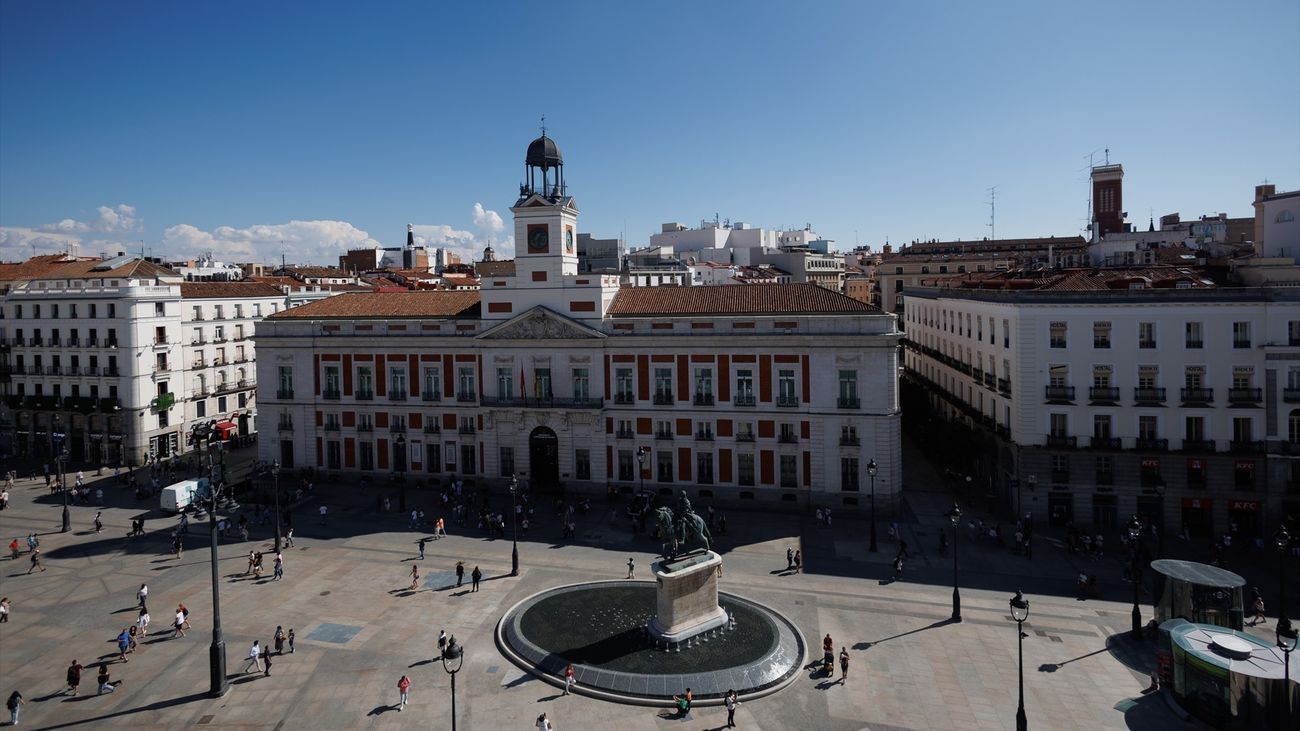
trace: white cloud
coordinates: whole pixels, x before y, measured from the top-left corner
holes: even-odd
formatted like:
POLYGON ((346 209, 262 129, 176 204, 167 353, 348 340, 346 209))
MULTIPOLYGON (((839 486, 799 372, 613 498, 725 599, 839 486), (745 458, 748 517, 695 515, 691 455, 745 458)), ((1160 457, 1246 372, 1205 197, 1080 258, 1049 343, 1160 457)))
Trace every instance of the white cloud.
POLYGON ((245 261, 278 262, 283 254, 288 263, 336 265, 338 257, 350 249, 380 246, 378 242, 366 232, 345 221, 325 220, 300 221, 294 220, 284 224, 262 224, 241 228, 221 226, 205 231, 189 224, 180 224, 169 227, 162 234, 168 258, 187 258, 210 252, 221 260, 235 262, 245 261))
POLYGON ((500 215, 492 210, 485 210, 480 202, 475 202, 473 209, 473 222, 486 236, 490 241, 496 239, 504 229, 504 223, 500 215))
POLYGON ((0 227, 0 260, 11 262, 24 261, 34 255, 54 254, 74 249, 80 244, 80 237, 74 234, 45 232, 29 228, 13 227, 0 227))
POLYGON ((91 232, 108 233, 123 233, 140 229, 142 222, 136 217, 136 209, 132 206, 121 204, 114 206, 101 206, 97 208, 97 215, 95 219, 83 222, 68 217, 55 223, 38 226, 36 230, 49 233, 87 233, 91 232))
POLYGON ((475 202, 472 211, 473 225, 479 229, 480 233, 459 229, 443 224, 415 224, 413 228, 417 244, 429 247, 447 249, 460 256, 463 262, 472 262, 481 259, 485 247, 491 244, 499 259, 513 256, 513 237, 506 237, 503 241, 499 238, 505 228, 504 220, 497 212, 483 207, 481 203, 475 202))

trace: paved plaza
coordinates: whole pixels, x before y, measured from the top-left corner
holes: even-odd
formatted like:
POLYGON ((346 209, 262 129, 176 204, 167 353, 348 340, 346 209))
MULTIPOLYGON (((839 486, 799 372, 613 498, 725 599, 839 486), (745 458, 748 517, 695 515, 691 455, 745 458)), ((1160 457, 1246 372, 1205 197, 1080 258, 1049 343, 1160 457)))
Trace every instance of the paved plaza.
MULTIPOLYGON (((611 525, 602 504, 579 519, 578 540, 562 543, 539 505, 533 531, 521 545, 521 576, 509 578, 511 541, 488 539, 472 528, 449 526, 450 537, 429 543, 425 560, 415 562, 417 533, 399 513, 376 513, 372 497, 350 501, 341 496, 350 486, 320 486, 318 494, 331 505, 328 525, 319 525, 313 500, 295 509, 296 545, 286 551, 284 581, 244 577, 248 550, 270 550, 269 527, 256 527, 252 541, 224 540, 220 551, 221 597, 231 691, 219 700, 207 697, 212 605, 206 523, 192 526, 183 558, 170 555, 168 534, 175 521, 130 498, 124 488, 108 487, 102 534, 89 529, 97 507, 73 507, 73 532, 58 534, 60 507, 40 483, 21 480, 0 520, 4 541, 39 532, 47 571, 28 574, 28 556, 0 565, 0 593, 13 601, 12 621, 0 626, 0 692, 21 691, 27 699, 20 725, 32 728, 237 728, 256 729, 451 728, 451 691, 434 643, 442 628, 465 647, 464 667, 456 678, 458 729, 532 729, 543 711, 557 729, 716 729, 725 725, 725 709, 698 705, 684 720, 671 709, 618 705, 560 691, 509 663, 493 644, 493 628, 505 609, 538 590, 568 583, 625 577, 627 557, 635 556, 639 576, 647 576, 655 547, 649 537, 632 535, 623 520, 611 525), (296 630, 296 653, 275 657, 270 675, 241 673, 251 641, 269 642, 277 625, 296 630), (136 618, 136 589, 148 582, 152 630, 125 664, 118 661, 113 638, 136 618), (454 587, 456 561, 485 572, 481 592, 454 587), (87 667, 80 696, 65 696, 64 670, 74 658, 87 667), (191 609, 189 636, 173 639, 167 626, 178 601, 191 609), (122 684, 112 695, 95 695, 93 679, 102 661, 122 684), (409 706, 398 712, 396 682, 403 673, 412 678, 409 706), (125 539, 132 518, 149 516, 145 538, 125 539), (423 574, 417 591, 408 591, 413 563, 423 574)), ((901 582, 890 581, 894 545, 882 539, 879 554, 866 553, 866 521, 836 518, 832 529, 791 513, 728 513, 729 533, 717 542, 725 564, 720 589, 762 602, 792 618, 815 653, 826 633, 852 654, 849 678, 828 680, 808 669, 783 692, 742 703, 735 717, 741 729, 1013 729, 1016 704, 1016 630, 1007 606, 1013 588, 1022 583, 1031 604, 1024 645, 1026 707, 1031 727, 1057 729, 1188 729, 1159 694, 1145 694, 1150 652, 1124 638, 1131 611, 1114 565, 1114 596, 1079 602, 1071 593, 1072 566, 1063 552, 1043 545, 1032 561, 961 538, 964 623, 951 624, 951 557, 936 555, 944 494, 919 492, 911 497, 901 524, 914 553, 901 582), (785 548, 802 548, 807 571, 796 575, 786 571, 785 548)))

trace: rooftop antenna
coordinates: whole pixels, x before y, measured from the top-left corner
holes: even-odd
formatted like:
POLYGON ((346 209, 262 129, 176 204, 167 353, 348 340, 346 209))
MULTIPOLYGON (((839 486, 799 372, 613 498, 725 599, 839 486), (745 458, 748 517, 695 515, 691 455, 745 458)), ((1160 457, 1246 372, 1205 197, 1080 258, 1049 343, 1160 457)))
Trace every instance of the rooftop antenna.
POLYGON ((1105 148, 1105 165, 1109 165, 1109 147, 1105 148))
POLYGON ((991 230, 991 239, 996 241, 996 191, 998 186, 995 185, 987 189, 989 193, 990 221, 989 226, 991 230))

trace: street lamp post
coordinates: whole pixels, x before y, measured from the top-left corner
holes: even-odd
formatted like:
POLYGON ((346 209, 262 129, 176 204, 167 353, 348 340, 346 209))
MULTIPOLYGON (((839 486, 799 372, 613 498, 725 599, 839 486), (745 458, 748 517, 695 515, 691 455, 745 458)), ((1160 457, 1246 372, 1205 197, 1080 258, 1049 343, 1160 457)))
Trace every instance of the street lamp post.
POLYGON ((1023 598, 1022 592, 1018 589, 1016 595, 1009 601, 1012 618, 1017 624, 1018 640, 1019 690, 1019 703, 1016 718, 1016 725, 1017 731, 1027 731, 1027 719, 1024 706, 1023 659, 1023 640, 1026 636, 1023 630, 1023 622, 1027 619, 1029 611, 1029 601, 1023 598))
POLYGON ((509 485, 509 489, 512 500, 512 552, 511 559, 512 563, 511 576, 517 578, 519 569, 519 557, 517 545, 517 521, 518 507, 517 496, 518 484, 517 477, 512 474, 509 485))
POLYGON ((953 529, 953 589, 951 622, 962 623, 960 596, 959 592, 957 548, 959 543, 958 534, 962 513, 956 502, 949 514, 949 516, 953 529))
POLYGON ((641 492, 644 492, 644 469, 647 456, 647 448, 643 446, 638 448, 637 454, 638 470, 638 474, 640 478, 640 488, 641 492))
POLYGON ((274 549, 277 554, 281 552, 282 542, 281 530, 282 524, 282 518, 280 504, 280 495, 278 478, 280 471, 280 463, 276 460, 272 462, 271 470, 274 480, 274 487, 275 493, 274 497, 275 507, 275 538, 274 549))
POLYGON ((1291 537, 1284 524, 1279 529, 1274 538, 1279 554, 1279 618, 1288 618, 1286 595, 1285 569, 1287 553, 1291 542, 1291 537))
POLYGON ((1134 587, 1133 594, 1132 624, 1131 629, 1133 639, 1141 641, 1142 637, 1142 630, 1140 604, 1139 551, 1139 541, 1141 533, 1141 525, 1138 520, 1137 516, 1133 516, 1128 528, 1130 540, 1130 548, 1132 552, 1131 579, 1134 587))
POLYGON ((871 522, 869 538, 869 546, 868 550, 871 552, 877 552, 877 536, 876 513, 875 484, 875 479, 878 467, 874 459, 870 459, 866 468, 870 478, 871 490, 871 522))
POLYGON ((1291 700, 1292 696, 1289 669, 1289 658, 1291 653, 1295 651, 1300 634, 1292 625, 1288 617, 1281 615, 1276 628, 1276 639, 1277 645, 1284 655, 1284 682, 1283 686, 1286 698, 1285 722, 1282 728, 1290 728, 1294 726, 1292 722, 1293 710, 1291 700))
POLYGON ((394 463, 397 468, 396 472, 399 485, 399 508, 404 514, 407 506, 406 493, 406 487, 404 475, 407 455, 405 450, 406 444, 405 437, 399 433, 394 443, 397 453, 394 457, 394 463))
POLYGON ((451 699, 452 731, 456 730, 456 709, 455 676, 460 671, 463 661, 463 649, 452 635, 442 657, 442 662, 444 669, 451 677, 451 699))
POLYGON ((215 460, 212 452, 214 433, 208 434, 209 459, 209 494, 210 498, 209 527, 211 546, 210 560, 213 608, 212 642, 210 648, 210 696, 221 697, 228 691, 229 686, 226 674, 226 663, 225 644, 221 624, 220 610, 218 553, 219 547, 216 512, 219 487, 213 479, 215 475, 215 460))
POLYGON ((64 478, 64 461, 66 457, 65 445, 67 436, 61 431, 61 417, 56 414, 53 419, 54 427, 51 434, 55 449, 56 483, 59 487, 62 494, 62 515, 61 532, 70 532, 70 514, 68 500, 68 492, 64 478))
POLYGON ((1164 535, 1165 531, 1164 522, 1164 512, 1165 508, 1164 504, 1165 486, 1161 483, 1154 484, 1154 489, 1159 500, 1159 515, 1153 518, 1153 526, 1157 532, 1157 555, 1159 559, 1164 559, 1164 535))

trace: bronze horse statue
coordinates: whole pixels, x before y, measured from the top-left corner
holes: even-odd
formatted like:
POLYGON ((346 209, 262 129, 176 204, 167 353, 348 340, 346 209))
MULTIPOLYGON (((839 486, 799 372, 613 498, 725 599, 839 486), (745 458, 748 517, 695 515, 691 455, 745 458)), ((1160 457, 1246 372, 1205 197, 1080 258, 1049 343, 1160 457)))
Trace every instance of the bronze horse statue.
POLYGON ((693 512, 687 513, 683 516, 675 516, 672 510, 665 507, 661 507, 656 510, 656 517, 659 535, 665 546, 674 544, 671 554, 666 550, 663 555, 676 555, 676 548, 697 540, 702 544, 705 550, 710 550, 711 536, 703 519, 693 512))

